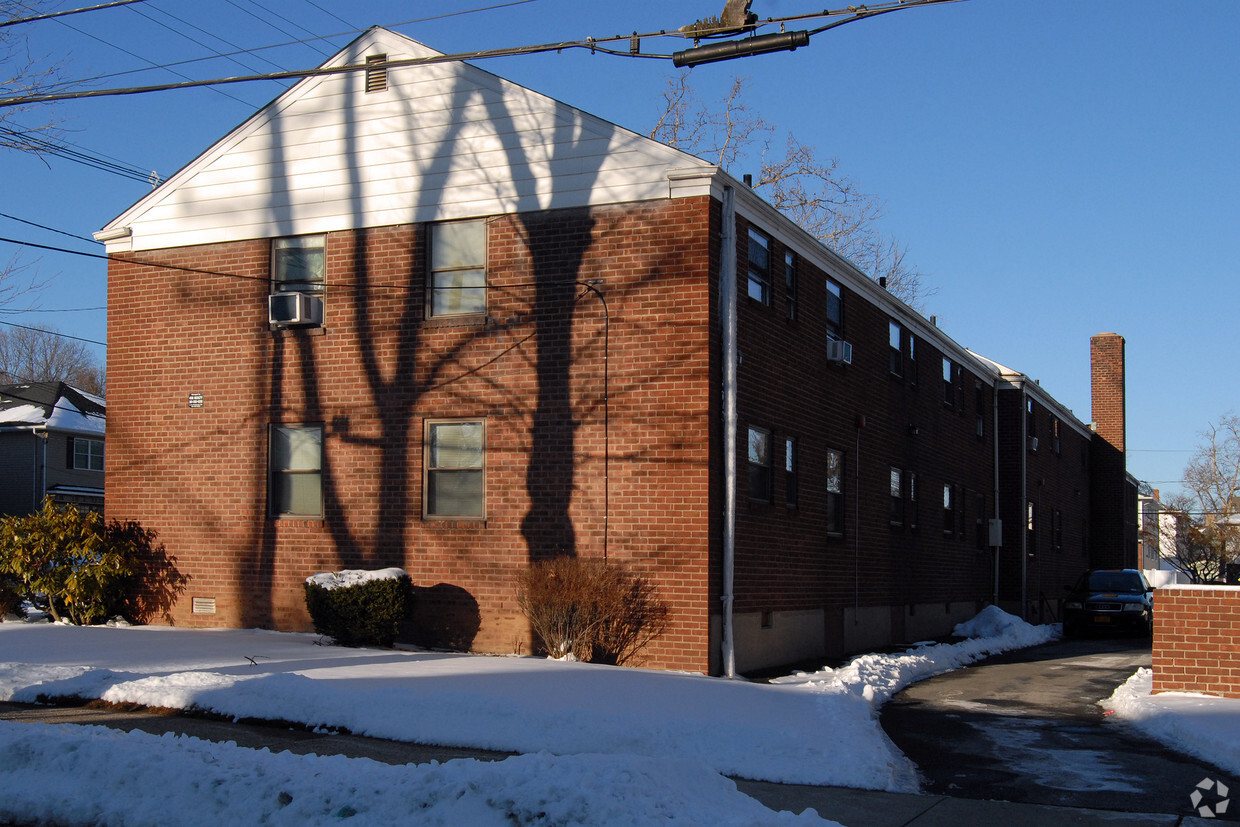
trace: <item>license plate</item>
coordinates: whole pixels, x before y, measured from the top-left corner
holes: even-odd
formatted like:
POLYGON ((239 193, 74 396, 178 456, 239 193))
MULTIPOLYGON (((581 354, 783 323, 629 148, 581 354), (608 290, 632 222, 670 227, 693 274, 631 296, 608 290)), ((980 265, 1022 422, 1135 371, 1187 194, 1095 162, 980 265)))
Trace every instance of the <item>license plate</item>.
POLYGON ((1110 623, 1112 620, 1112 618, 1105 616, 1095 616, 1093 619, 1095 623, 1110 623))

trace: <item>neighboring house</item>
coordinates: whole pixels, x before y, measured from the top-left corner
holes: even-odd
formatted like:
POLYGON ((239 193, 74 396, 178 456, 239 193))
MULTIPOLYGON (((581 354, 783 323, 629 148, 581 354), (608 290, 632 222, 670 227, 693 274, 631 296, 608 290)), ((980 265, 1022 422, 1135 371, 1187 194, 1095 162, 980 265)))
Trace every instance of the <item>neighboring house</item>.
POLYGON ((1191 578, 1173 564, 1177 554, 1177 535, 1179 522, 1174 511, 1160 502, 1158 489, 1153 489, 1143 486, 1139 499, 1140 566, 1149 582, 1156 587, 1179 584, 1191 584, 1191 578))
POLYGON ((61 382, 33 382, 0 386, 0 465, 5 471, 0 477, 0 514, 19 515, 39 510, 46 496, 59 504, 102 511, 104 506, 104 455, 106 404, 104 398, 83 392, 61 382))
MULTIPOLYGON (((1113 511, 1095 513, 1095 444, 1120 434, 1110 488, 1123 489, 1122 416, 1095 399, 1095 434, 1034 385, 969 352, 720 168, 461 62, 402 63, 439 54, 386 29, 371 29, 324 65, 367 68, 302 80, 98 232, 109 253, 109 516, 142 521, 192 579, 172 614, 179 625, 309 629, 302 584, 310 573, 347 568, 404 567, 419 587, 412 642, 496 652, 530 652, 530 631, 514 600, 514 575, 531 561, 563 554, 603 557, 651 575, 672 611, 670 629, 650 650, 650 665, 727 674, 947 633, 990 601, 1035 618, 1055 611, 1064 586, 1092 563, 1123 564, 1137 552, 1113 511)), ((1122 386, 1122 337, 1118 348, 1094 356, 1122 386)))

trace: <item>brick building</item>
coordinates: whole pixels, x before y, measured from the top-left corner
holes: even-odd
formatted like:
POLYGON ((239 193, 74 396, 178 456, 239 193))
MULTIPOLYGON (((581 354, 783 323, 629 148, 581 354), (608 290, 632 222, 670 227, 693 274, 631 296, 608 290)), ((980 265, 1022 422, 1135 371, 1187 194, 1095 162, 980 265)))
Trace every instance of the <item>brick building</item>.
POLYGON ((562 554, 605 557, 653 575, 673 612, 670 631, 650 651, 650 665, 713 672, 743 671, 946 632, 991 600, 1026 613, 1088 566, 1091 546, 1123 529, 1101 525, 1091 509, 1092 433, 1038 388, 962 347, 719 168, 475 68, 458 62, 384 65, 438 54, 400 35, 373 28, 324 66, 359 68, 298 83, 100 231, 109 253, 108 513, 153 527, 192 581, 173 614, 178 624, 308 629, 301 582, 318 570, 403 566, 419 587, 415 642, 495 652, 530 651, 530 634, 513 601, 513 575, 531 560, 562 554), (1011 428, 1041 428, 1062 450, 1032 449, 1028 430, 1013 444, 1011 428), (1029 399, 1038 415, 1013 414, 1029 399), (1029 501, 1036 518, 1022 531, 1029 501))

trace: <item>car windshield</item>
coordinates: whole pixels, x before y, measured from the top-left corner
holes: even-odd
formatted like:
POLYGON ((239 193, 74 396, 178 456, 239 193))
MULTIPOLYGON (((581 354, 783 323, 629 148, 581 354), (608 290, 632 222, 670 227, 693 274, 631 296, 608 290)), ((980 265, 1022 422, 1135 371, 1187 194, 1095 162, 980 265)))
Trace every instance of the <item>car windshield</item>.
POLYGON ((1113 592, 1140 593, 1145 590, 1139 576, 1134 572, 1121 572, 1100 571, 1090 573, 1088 581, 1088 590, 1094 592, 1113 592))

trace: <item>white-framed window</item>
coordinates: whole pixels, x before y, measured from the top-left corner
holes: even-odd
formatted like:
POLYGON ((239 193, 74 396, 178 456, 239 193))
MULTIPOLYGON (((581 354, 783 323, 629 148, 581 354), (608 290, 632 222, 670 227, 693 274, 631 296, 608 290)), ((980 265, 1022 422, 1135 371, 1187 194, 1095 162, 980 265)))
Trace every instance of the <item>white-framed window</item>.
POLYGON ((768 306, 771 302, 771 239, 764 233, 751 227, 748 236, 748 296, 768 306))
POLYGON ((429 420, 425 422, 423 476, 423 514, 426 519, 485 519, 486 426, 485 419, 454 419, 450 420, 429 420))
POLYGON ((485 314, 487 307, 487 225, 485 219, 431 224, 430 239, 428 313, 430 317, 477 315, 485 314))
POLYGON ((796 449, 797 442, 793 437, 785 438, 785 467, 786 503, 789 508, 795 508, 798 504, 798 487, 796 449))
POLYGON ((891 374, 898 377, 903 375, 903 328, 896 321, 889 321, 889 369, 891 374))
POLYGON ((271 292, 301 292, 321 296, 324 291, 325 279, 325 235, 309 235, 274 239, 272 245, 271 292))
POLYGON ((286 517, 323 518, 322 478, 323 428, 321 424, 272 424, 269 430, 269 514, 275 518, 286 517))
POLYGON ((831 534, 843 535, 844 530, 844 493, 843 489, 844 469, 844 456, 842 452, 828 448, 827 455, 826 473, 827 509, 827 531, 831 534))
POLYGON ((771 435, 768 430, 751 426, 748 430, 748 495, 751 500, 770 503, 772 498, 772 488, 771 435))
POLYGON ((785 281, 785 295, 786 315, 789 320, 795 320, 797 316, 797 258, 795 253, 791 251, 785 251, 784 259, 785 281))
POLYGON ((826 327, 828 339, 837 340, 843 338, 843 301, 842 290, 839 284, 829 278, 826 282, 826 327))
POLYGON ((889 474, 890 484, 890 508, 889 519, 892 525, 902 525, 904 521, 904 488, 903 473, 901 469, 892 467, 889 474))
POLYGON ((73 437, 70 441, 70 467, 76 470, 104 471, 104 441, 78 437, 73 437))

